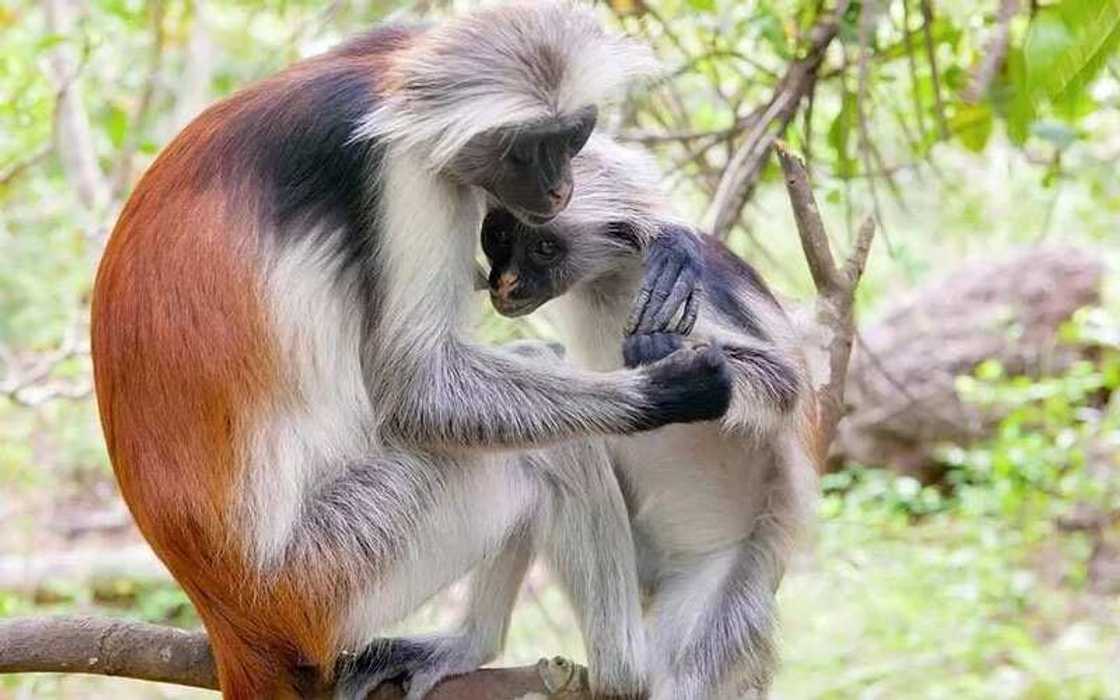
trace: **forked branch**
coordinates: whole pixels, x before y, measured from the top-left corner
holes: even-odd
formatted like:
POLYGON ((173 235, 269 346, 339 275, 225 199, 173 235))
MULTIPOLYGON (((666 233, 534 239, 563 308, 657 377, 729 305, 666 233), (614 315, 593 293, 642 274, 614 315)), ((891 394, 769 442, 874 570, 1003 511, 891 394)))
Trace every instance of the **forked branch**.
POLYGON ((806 350, 812 374, 813 387, 818 408, 818 454, 823 459, 836 434, 837 426, 844 413, 844 388, 855 330, 853 315, 855 292, 863 273, 875 231, 874 221, 870 216, 861 224, 852 250, 841 268, 836 264, 803 161, 780 142, 776 146, 795 218, 803 251, 818 293, 815 306, 815 328, 808 339, 806 350))

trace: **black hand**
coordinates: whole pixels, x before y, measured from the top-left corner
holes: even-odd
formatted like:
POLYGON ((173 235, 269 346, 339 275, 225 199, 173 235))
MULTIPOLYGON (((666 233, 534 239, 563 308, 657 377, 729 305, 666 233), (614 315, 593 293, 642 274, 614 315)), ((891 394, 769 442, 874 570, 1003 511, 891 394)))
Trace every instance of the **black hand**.
POLYGON ((683 346, 683 339, 681 335, 674 333, 644 333, 627 336, 623 343, 623 354, 625 365, 630 368, 653 363, 666 357, 683 346))
POLYGON ((649 430, 672 423, 683 423, 719 419, 727 411, 731 400, 731 379, 724 355, 714 347, 701 348, 685 348, 674 353, 662 361, 643 369, 649 380, 647 387, 648 410, 639 420, 636 430, 649 430))
POLYGON ((651 242, 647 252, 643 281, 633 306, 626 330, 630 334, 674 330, 687 334, 694 325, 698 310, 703 264, 699 242, 688 228, 669 224, 662 228, 660 235, 651 242), (676 329, 669 329, 670 320, 684 307, 676 329))

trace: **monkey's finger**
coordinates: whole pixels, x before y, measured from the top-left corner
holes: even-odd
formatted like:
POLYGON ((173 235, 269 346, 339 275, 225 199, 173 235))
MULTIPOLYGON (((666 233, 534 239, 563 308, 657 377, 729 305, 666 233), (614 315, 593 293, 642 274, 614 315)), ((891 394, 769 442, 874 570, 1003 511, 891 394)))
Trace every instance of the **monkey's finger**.
POLYGON ((648 333, 659 330, 656 320, 668 301, 675 286, 682 275, 684 264, 680 259, 671 259, 666 262, 653 287, 637 326, 637 333, 648 333))
POLYGON ((700 299, 702 291, 698 286, 690 296, 686 304, 684 313, 678 325, 678 332, 683 335, 687 335, 691 333, 698 318, 700 299))
POLYGON ((644 290, 640 290, 635 298, 625 325, 625 334, 629 336, 634 334, 641 316, 650 297, 650 293, 644 290))
POLYGON ((625 331, 627 335, 632 335, 637 332, 637 328, 650 301, 653 289, 660 274, 664 271, 663 266, 664 253, 657 248, 645 263, 643 280, 632 304, 630 312, 625 325, 625 331))
POLYGON ((693 294, 697 284, 698 274, 691 268, 683 268, 667 298, 662 303, 660 308, 656 309, 652 320, 653 330, 658 331, 667 331, 671 322, 693 294))

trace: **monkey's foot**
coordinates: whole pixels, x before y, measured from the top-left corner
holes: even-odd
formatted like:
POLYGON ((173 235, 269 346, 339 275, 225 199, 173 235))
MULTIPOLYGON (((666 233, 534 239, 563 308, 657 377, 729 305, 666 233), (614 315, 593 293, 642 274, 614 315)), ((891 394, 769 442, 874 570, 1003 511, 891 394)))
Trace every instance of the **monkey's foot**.
POLYGON ((427 654, 410 665, 404 684, 407 700, 422 700, 439 682, 448 677, 474 671, 493 657, 492 652, 479 648, 478 640, 469 636, 449 635, 447 636, 431 636, 410 640, 411 643, 423 645, 427 648, 427 654))
POLYGON ((376 640, 360 652, 343 659, 340 664, 335 694, 335 700, 359 700, 385 682, 404 682, 416 667, 433 653, 429 645, 416 640, 390 638, 376 640))

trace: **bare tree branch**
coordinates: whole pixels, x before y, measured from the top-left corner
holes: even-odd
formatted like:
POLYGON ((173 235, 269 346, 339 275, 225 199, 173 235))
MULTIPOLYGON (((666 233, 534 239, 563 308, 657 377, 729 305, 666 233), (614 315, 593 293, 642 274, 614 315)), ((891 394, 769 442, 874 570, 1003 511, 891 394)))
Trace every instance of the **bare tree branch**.
POLYGON ((902 0, 902 33, 910 80, 911 89, 919 135, 924 140, 926 133, 926 128, 924 116, 924 110, 921 98, 919 83, 917 77, 917 61, 910 26, 910 0, 902 0))
MULTIPOLYGON (((83 673, 131 678, 211 689, 218 689, 215 665, 205 634, 138 622, 89 617, 34 617, 0 621, 0 673, 23 673, 44 672, 83 673)), ((543 659, 534 666, 480 670, 445 680, 430 693, 429 700, 511 700, 528 697, 561 695, 568 700, 590 700, 585 669, 558 657, 550 660, 543 659)), ((396 685, 385 685, 370 693, 369 700, 399 700, 405 696, 396 685)))
POLYGON ((51 145, 48 143, 40 147, 27 157, 9 166, 2 172, 0 172, 0 187, 8 185, 26 171, 43 161, 51 152, 51 145))
POLYGON ((193 633, 144 623, 85 617, 49 617, 45 618, 22 618, 0 621, 0 673, 43 672, 85 673, 134 678, 204 688, 217 688, 217 677, 206 636, 200 632, 193 633))
POLYGON ((192 5, 194 15, 190 30, 190 37, 187 43, 183 75, 178 78, 172 117, 166 127, 172 133, 176 133, 195 117, 210 100, 210 86, 213 70, 215 47, 210 31, 206 0, 193 0, 192 5))
POLYGON ((783 171, 803 250, 818 293, 815 308, 815 331, 807 343, 807 351, 817 405, 817 452, 822 458, 826 455, 844 412, 844 388, 855 331, 853 317, 854 295, 868 257, 875 229, 873 219, 869 217, 860 226, 853 249, 841 268, 837 267, 803 161, 779 143, 776 151, 783 171))

